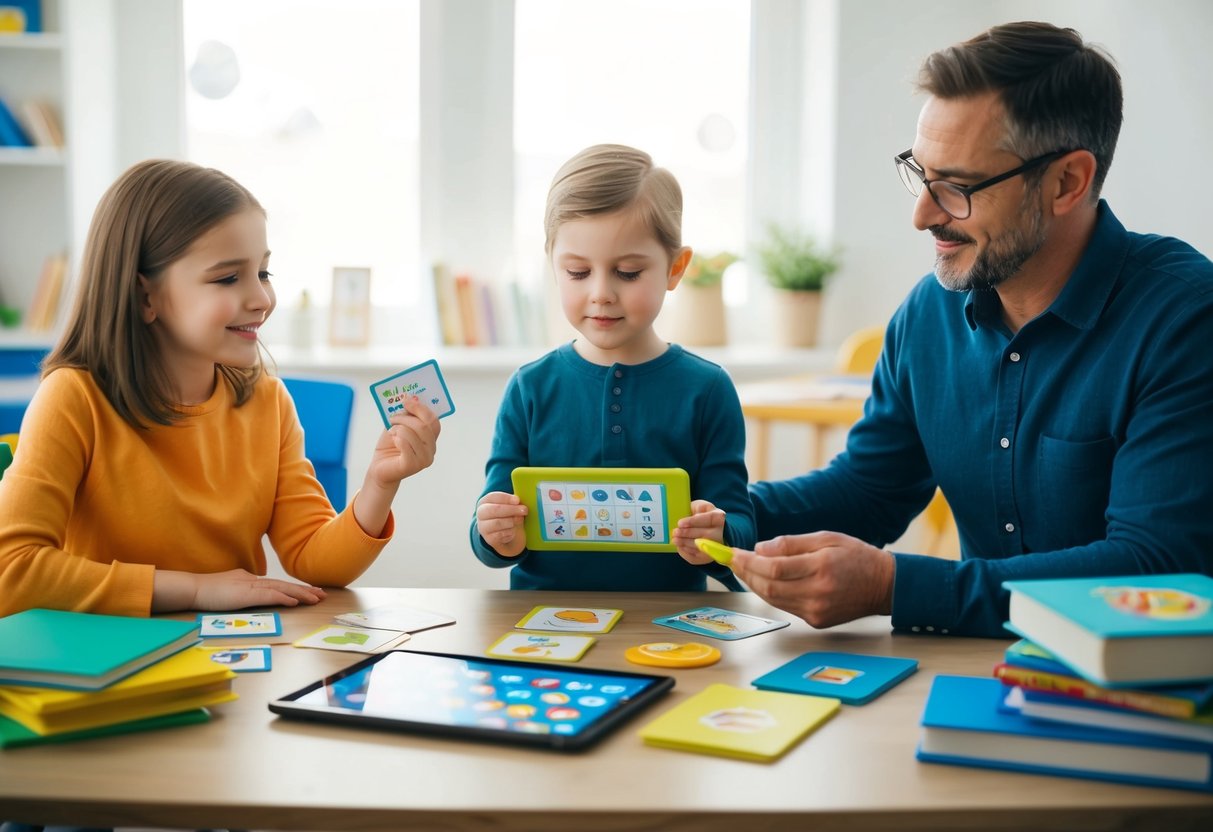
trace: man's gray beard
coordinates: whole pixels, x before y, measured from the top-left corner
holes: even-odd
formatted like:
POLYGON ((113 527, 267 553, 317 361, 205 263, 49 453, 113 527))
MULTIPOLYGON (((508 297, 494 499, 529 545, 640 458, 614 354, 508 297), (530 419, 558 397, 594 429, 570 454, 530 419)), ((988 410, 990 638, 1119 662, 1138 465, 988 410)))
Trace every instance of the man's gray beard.
POLYGON ((1016 227, 997 238, 981 253, 967 272, 962 272, 949 268, 948 257, 938 254, 935 265, 935 273, 939 284, 950 291, 967 292, 973 289, 993 289, 1015 275, 1029 259, 1039 251, 1046 239, 1043 210, 1037 205, 1031 210, 1026 203, 1024 207, 1029 219, 1026 227, 1016 227))

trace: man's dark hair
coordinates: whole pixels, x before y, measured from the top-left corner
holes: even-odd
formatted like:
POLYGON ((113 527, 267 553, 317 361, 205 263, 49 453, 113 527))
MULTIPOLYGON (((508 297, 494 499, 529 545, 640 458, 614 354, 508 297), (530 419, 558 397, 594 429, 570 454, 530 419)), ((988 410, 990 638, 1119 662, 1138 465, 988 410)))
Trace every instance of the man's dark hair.
POLYGON ((1085 43, 1077 31, 1039 22, 1020 22, 998 25, 967 41, 933 53, 922 63, 917 88, 941 99, 959 98, 997 91, 1007 112, 1006 136, 1003 148, 1026 160, 1058 150, 1086 149, 1094 155, 1097 165, 1091 195, 1097 199, 1113 157, 1123 117, 1123 94, 1120 76, 1110 57, 1102 49, 1085 43))

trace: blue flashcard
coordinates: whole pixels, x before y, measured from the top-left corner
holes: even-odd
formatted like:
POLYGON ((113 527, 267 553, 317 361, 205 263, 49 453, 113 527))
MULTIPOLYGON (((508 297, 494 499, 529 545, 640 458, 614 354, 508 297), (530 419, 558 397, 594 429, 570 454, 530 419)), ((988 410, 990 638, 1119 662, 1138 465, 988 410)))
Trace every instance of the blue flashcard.
POLYGON ((208 650, 210 659, 214 662, 222 665, 235 672, 266 672, 271 670, 272 666, 271 645, 250 645, 242 647, 203 648, 208 650))
POLYGON ((868 702, 916 671, 919 662, 914 659, 831 652, 808 652, 752 681, 754 687, 765 690, 833 697, 847 704, 860 705, 868 702))
POLYGON ((389 416, 398 412, 404 412, 404 398, 414 394, 441 419, 455 412, 455 408, 442 375, 435 360, 432 359, 371 384, 370 389, 386 429, 390 427, 389 416))
POLYGON ((737 640, 773 630, 788 627, 790 622, 764 618, 710 606, 705 606, 673 615, 654 618, 652 623, 699 635, 725 640, 737 640))
POLYGON ((277 612, 254 612, 250 613, 198 613, 199 635, 205 638, 247 637, 277 636, 282 634, 281 622, 277 612))

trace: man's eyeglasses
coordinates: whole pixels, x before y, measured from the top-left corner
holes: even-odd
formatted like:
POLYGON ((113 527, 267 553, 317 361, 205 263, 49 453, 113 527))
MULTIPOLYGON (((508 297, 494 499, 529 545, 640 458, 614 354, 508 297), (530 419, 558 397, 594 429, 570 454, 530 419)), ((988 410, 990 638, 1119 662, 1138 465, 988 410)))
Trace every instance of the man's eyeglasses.
POLYGON ((967 219, 972 213, 971 196, 975 193, 1061 157, 1071 151, 1059 150, 1036 157, 1013 169, 970 186, 964 186, 942 180, 928 180, 923 169, 913 159, 912 149, 896 155, 894 161, 900 177, 907 190, 917 198, 925 186, 936 204, 954 219, 961 220, 967 219))

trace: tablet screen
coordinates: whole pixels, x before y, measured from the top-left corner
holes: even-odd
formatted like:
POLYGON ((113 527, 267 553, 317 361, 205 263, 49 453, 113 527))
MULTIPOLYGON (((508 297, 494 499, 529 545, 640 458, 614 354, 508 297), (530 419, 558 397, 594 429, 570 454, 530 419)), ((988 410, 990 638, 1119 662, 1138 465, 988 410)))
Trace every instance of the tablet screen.
POLYGON ((382 727, 446 734, 571 749, 586 746, 629 715, 673 686, 673 680, 662 676, 591 669, 567 669, 532 663, 410 651, 392 651, 366 660, 270 704, 270 709, 285 716, 367 724, 382 727))

